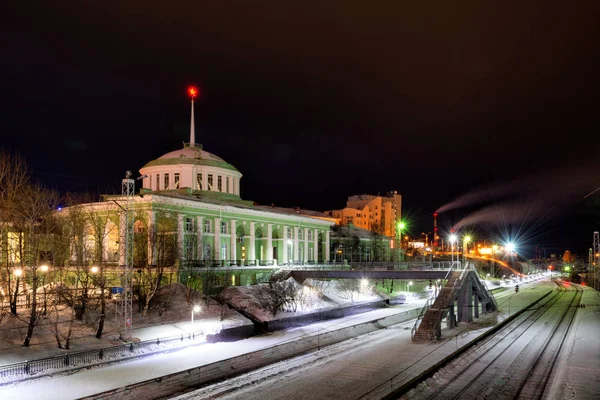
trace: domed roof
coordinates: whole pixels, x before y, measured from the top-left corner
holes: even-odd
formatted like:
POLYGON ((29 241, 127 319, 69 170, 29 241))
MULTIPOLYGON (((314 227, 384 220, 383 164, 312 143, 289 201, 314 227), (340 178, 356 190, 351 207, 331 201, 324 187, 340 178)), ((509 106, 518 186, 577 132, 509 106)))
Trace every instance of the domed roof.
POLYGON ((189 164, 202 165, 207 165, 229 169, 239 172, 234 166, 228 163, 221 158, 211 153, 204 150, 201 145, 195 145, 189 146, 187 143, 184 148, 167 153, 155 160, 149 162, 142 168, 164 165, 189 164))
POLYGON ((163 159, 178 158, 176 159, 185 158, 195 159, 197 158, 225 162, 223 159, 211 153, 204 150, 200 147, 193 146, 195 147, 185 147, 182 149, 172 151, 158 158, 163 159))

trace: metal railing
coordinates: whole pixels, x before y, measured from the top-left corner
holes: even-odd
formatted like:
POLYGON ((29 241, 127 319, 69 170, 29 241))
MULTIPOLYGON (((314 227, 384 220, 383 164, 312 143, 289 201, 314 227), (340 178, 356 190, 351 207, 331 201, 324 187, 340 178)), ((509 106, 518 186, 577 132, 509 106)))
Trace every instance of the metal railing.
POLYGON ((35 375, 52 370, 62 370, 71 369, 95 363, 113 361, 116 359, 124 359, 133 356, 133 353, 140 350, 151 351, 163 350, 168 345, 184 342, 185 339, 189 342, 201 343, 204 335, 197 332, 191 332, 186 334, 138 342, 133 342, 125 344, 114 346, 82 351, 72 352, 57 356, 22 362, 4 365, 0 365, 0 383, 10 381, 12 377, 18 378, 24 376, 35 375))

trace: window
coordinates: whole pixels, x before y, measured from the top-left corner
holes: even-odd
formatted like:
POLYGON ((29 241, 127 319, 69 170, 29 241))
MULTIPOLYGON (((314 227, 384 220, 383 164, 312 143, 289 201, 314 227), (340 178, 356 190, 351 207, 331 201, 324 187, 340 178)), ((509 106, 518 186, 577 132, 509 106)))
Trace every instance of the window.
POLYGON ((230 193, 229 182, 229 178, 227 175, 226 180, 226 184, 225 191, 228 193, 230 193))
POLYGON ((160 178, 160 174, 157 174, 156 177, 156 186, 155 190, 159 190, 160 178))
POLYGON ((211 221, 209 220, 205 220, 204 223, 204 232, 206 233, 210 233, 211 231, 211 221))
POLYGON ((174 188, 179 188, 180 174, 178 173, 174 173, 174 188))
POLYGON ((184 228, 186 232, 193 232, 194 230, 194 222, 193 218, 189 217, 186 217, 185 220, 185 226, 184 228))
POLYGON ((304 238, 303 236, 304 232, 302 228, 301 229, 300 227, 298 236, 299 240, 303 240, 304 238))
POLYGON ((169 189, 169 175, 170 174, 166 173, 164 175, 164 189, 167 190, 169 189))
POLYGON ((213 190, 213 176, 212 174, 208 174, 208 190, 213 190))
POLYGON ((146 231, 146 229, 142 221, 138 220, 139 221, 135 221, 134 226, 134 233, 139 233, 137 234, 145 233, 146 231))
POLYGON ((313 240, 313 232, 312 230, 308 230, 308 240, 311 241, 313 240))
POLYGON ((196 174, 197 189, 199 190, 203 190, 202 185, 202 175, 203 174, 200 173, 196 174))
POLYGON ((288 238, 293 239, 293 232, 291 228, 290 227, 286 227, 287 233, 288 238))
POLYGON ((217 188, 218 191, 220 192, 224 191, 222 189, 222 176, 219 175, 218 177, 217 188))
POLYGON ((221 259, 223 260, 227 260, 227 249, 228 247, 226 243, 222 243, 221 246, 221 259))
POLYGON ((225 221, 221 221, 221 231, 219 231, 223 234, 226 234, 227 232, 227 223, 225 221))

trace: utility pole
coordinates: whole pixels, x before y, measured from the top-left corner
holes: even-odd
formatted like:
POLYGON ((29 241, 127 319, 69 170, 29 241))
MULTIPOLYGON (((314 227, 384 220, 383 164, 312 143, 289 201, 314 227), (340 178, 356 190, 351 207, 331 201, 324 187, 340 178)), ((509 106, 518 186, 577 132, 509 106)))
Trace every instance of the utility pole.
POLYGON ((117 306, 116 319, 120 340, 129 340, 131 336, 133 314, 132 310, 133 296, 132 278, 133 274, 133 257, 134 231, 133 227, 134 223, 134 202, 135 182, 131 177, 131 171, 126 171, 125 177, 122 181, 122 195, 125 199, 125 208, 121 207, 120 224, 120 265, 119 265, 122 290, 121 298, 117 306))
POLYGON ((598 289, 597 274, 599 257, 600 253, 600 241, 599 232, 595 231, 593 235, 593 286, 591 286, 595 289, 598 289))

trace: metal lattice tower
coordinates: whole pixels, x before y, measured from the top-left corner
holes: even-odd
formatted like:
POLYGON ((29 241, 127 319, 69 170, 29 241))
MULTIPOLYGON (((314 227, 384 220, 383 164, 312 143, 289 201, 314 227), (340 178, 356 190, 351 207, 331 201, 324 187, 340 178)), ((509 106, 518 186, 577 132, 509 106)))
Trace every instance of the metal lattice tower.
POLYGON ((598 231, 595 231, 593 238, 593 252, 592 275, 593 279, 592 286, 593 288, 598 289, 597 275, 598 269, 598 263, 600 260, 598 256, 600 253, 600 236, 598 231))
POLYGON ((134 240, 134 202, 135 182, 131 177, 131 172, 127 170, 125 178, 122 181, 122 195, 125 200, 125 207, 121 207, 121 212, 120 221, 121 225, 120 234, 120 255, 121 283, 123 290, 120 302, 117 307, 117 326, 120 334, 120 338, 126 340, 131 337, 131 333, 133 318, 132 308, 133 298, 132 278, 133 276, 133 258, 134 254, 133 250, 134 240))

